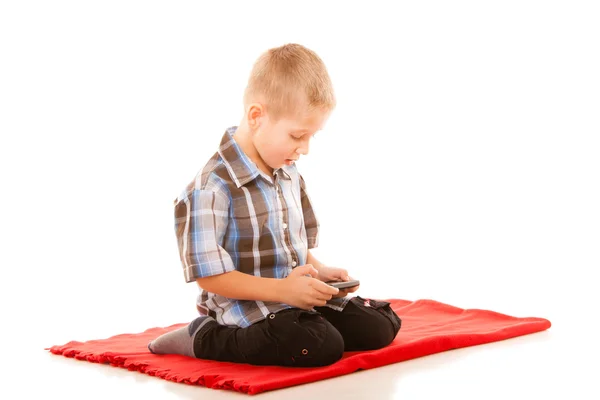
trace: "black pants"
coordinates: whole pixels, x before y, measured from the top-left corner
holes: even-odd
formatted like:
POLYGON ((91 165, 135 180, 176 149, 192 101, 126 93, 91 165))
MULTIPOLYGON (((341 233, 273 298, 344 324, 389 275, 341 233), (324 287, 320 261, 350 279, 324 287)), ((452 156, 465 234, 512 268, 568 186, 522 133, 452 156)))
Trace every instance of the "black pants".
POLYGON ((342 312, 325 307, 316 307, 314 312, 293 308, 271 314, 264 320, 245 328, 223 326, 214 321, 210 321, 204 325, 195 337, 194 351, 196 358, 262 365, 271 365, 303 367, 325 366, 338 361, 345 351, 372 350, 384 347, 391 343, 401 327, 401 320, 391 308, 389 303, 370 299, 368 300, 357 296, 351 299, 342 312))

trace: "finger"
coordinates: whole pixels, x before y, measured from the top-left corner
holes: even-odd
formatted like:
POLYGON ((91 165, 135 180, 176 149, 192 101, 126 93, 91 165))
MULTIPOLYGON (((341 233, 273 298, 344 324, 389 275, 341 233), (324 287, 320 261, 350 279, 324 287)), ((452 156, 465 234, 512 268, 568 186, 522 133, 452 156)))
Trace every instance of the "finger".
POLYGON ((335 295, 339 293, 339 289, 329 285, 321 281, 316 281, 313 287, 320 292, 327 295, 335 295))
POLYGON ((353 293, 353 292, 357 291, 360 285, 359 285, 352 287, 347 289, 347 290, 349 293, 353 293))
POLYGON ((318 276, 318 272, 317 271, 311 264, 306 264, 306 265, 298 267, 297 268, 293 270, 293 273, 299 276, 308 275, 312 277, 314 277, 318 276))
POLYGON ((328 301, 332 299, 334 295, 324 294, 315 290, 313 293, 313 298, 317 299, 321 301, 328 301))
POLYGON ((313 299, 316 299, 322 301, 326 301, 330 300, 333 296, 332 294, 325 294, 313 287, 310 293, 310 297, 313 299))
POLYGON ((307 264, 304 266, 308 267, 308 272, 313 278, 317 278, 318 276, 318 272, 311 264, 307 264))
POLYGON ((311 307, 318 306, 322 306, 326 304, 327 302, 319 292, 314 289, 307 295, 305 303, 310 305, 311 307))
POLYGON ((313 306, 317 306, 321 307, 326 305, 327 304, 327 300, 318 298, 314 298, 312 302, 313 306))

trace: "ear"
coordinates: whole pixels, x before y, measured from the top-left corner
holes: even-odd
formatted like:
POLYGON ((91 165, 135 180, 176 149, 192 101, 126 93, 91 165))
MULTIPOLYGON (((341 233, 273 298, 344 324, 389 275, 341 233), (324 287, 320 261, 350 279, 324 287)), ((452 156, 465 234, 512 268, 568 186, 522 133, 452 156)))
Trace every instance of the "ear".
POLYGON ((248 106, 246 116, 248 125, 251 130, 255 130, 259 128, 263 122, 263 120, 265 117, 265 110, 263 106, 259 103, 253 103, 248 106))

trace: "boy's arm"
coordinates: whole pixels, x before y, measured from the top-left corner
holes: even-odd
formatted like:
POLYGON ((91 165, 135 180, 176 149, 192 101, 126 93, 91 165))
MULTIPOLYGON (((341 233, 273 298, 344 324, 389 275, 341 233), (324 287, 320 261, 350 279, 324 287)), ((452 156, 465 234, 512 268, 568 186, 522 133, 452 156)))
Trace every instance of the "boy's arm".
MULTIPOLYGON (((280 279, 258 277, 242 273, 238 271, 234 271, 225 274, 197 279, 198 285, 209 292, 216 293, 229 298, 252 300, 283 302, 287 294, 287 289, 283 287, 284 280, 280 279)), ((308 253, 306 265, 311 265, 318 271, 325 265, 317 259, 309 250, 308 253)))
MULTIPOLYGON (((314 209, 310 197, 307 192, 306 188, 306 184, 301 174, 299 175, 300 181, 300 197, 303 216, 307 239, 308 249, 310 249, 318 247, 319 237, 319 223, 314 211, 314 209)), ((310 261, 306 262, 310 264, 310 261)))
POLYGON ((317 271, 326 266, 321 262, 311 253, 310 249, 318 246, 318 241, 319 223, 316 217, 310 197, 307 192, 305 180, 303 179, 302 175, 299 175, 300 181, 300 185, 301 203, 308 243, 307 264, 311 264, 317 271))
POLYGON ((178 199, 175 208, 175 228, 179 251, 186 282, 193 282, 197 279, 235 271, 236 267, 227 251, 221 246, 223 237, 228 225, 229 199, 227 195, 216 190, 198 189, 194 188, 178 199))
POLYGON ((308 249, 307 263, 312 265, 318 272, 318 279, 324 282, 333 281, 340 279, 343 280, 349 280, 348 271, 345 269, 327 266, 315 258, 315 256, 308 249))
POLYGON ((209 190, 194 189, 178 200, 175 206, 176 233, 186 282, 196 281, 204 290, 230 298, 242 300, 256 300, 281 302, 301 308, 309 309, 314 306, 321 306, 334 295, 339 291, 315 279, 307 279, 306 274, 315 278, 319 275, 311 265, 296 267, 286 279, 262 278, 237 271, 230 255, 221 245, 228 223, 229 200, 225 194, 209 190))
POLYGON ((235 271, 219 275, 197 279, 198 284, 208 291, 233 299, 270 301, 284 303, 296 307, 309 310, 316 306, 324 306, 332 297, 340 293, 339 289, 330 286, 316 279, 318 272, 309 264, 292 269, 292 273, 284 279, 267 278, 259 277, 235 271))
POLYGON ((224 274, 202 278, 196 280, 199 286, 209 292, 218 294, 228 298, 242 300, 251 300, 281 302, 284 296, 284 292, 281 279, 259 277, 239 272, 240 271, 233 271, 224 274))
POLYGON ((248 300, 279 301, 280 290, 276 280, 257 277, 241 273, 237 271, 231 257, 221 244, 228 225, 228 219, 230 203, 227 195, 217 190, 195 189, 186 194, 175 206, 176 229, 181 259, 183 264, 185 277, 187 282, 196 282, 202 289, 230 298, 248 300))
POLYGON ((310 250, 308 250, 307 257, 307 264, 311 264, 318 272, 322 267, 326 266, 323 263, 316 259, 314 255, 312 254, 310 250))

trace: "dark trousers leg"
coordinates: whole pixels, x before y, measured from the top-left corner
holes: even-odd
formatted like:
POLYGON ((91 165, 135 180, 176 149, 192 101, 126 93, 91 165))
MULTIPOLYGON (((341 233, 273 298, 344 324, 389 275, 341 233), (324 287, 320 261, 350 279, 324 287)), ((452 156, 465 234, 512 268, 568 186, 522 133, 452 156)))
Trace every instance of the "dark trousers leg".
POLYGON ((215 321, 211 321, 204 325, 194 338, 194 353, 197 358, 262 365, 271 365, 305 367, 323 366, 331 364, 337 361, 343 356, 344 344, 342 337, 332 324, 316 312, 312 312, 296 309, 289 309, 273 314, 269 314, 266 319, 245 328, 221 326, 215 321))
POLYGON ((339 331, 343 338, 345 345, 345 351, 354 351, 379 349, 388 345, 393 341, 401 327, 401 320, 395 312, 390 308, 390 303, 371 299, 366 299, 356 296, 349 301, 343 311, 337 311, 327 307, 319 307, 315 309, 320 313, 339 331))

